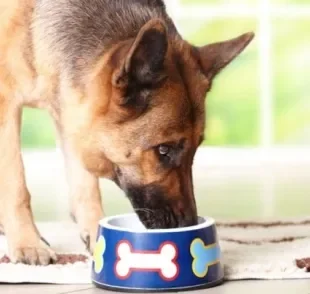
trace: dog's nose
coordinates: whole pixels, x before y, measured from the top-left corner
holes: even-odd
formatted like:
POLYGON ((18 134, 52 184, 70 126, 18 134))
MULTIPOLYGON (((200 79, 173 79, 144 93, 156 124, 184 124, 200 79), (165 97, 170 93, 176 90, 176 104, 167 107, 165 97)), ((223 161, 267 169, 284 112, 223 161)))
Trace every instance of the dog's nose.
POLYGON ((179 208, 176 212, 178 227, 186 227, 193 226, 198 224, 198 218, 197 214, 196 209, 189 207, 187 207, 187 209, 182 208, 185 207, 181 205, 182 209, 181 210, 179 205, 179 208))
POLYGON ((194 200, 194 203, 186 203, 186 204, 180 201, 175 207, 174 210, 175 214, 177 218, 178 227, 184 227, 193 226, 198 224, 198 219, 196 206, 194 200))
POLYGON ((189 215, 191 216, 182 217, 184 218, 179 218, 178 223, 178 227, 186 227, 193 226, 198 224, 198 217, 194 215, 189 215))

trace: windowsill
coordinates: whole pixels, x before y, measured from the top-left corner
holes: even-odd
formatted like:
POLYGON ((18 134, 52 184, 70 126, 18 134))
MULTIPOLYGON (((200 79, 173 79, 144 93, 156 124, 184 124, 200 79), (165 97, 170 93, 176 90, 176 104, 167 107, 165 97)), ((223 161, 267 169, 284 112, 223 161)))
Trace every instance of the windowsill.
MULTIPOLYGON (((310 147, 280 147, 265 148, 241 147, 200 147, 197 152, 194 163, 195 167, 210 167, 219 166, 217 167, 242 166, 258 166, 271 164, 274 165, 310 165, 310 147)), ((60 149, 53 149, 49 150, 39 149, 29 149, 27 150, 23 150, 23 155, 26 166, 28 162, 32 165, 37 164, 40 166, 44 160, 48 159, 52 165, 59 165, 59 162, 62 162, 62 155, 60 149)))

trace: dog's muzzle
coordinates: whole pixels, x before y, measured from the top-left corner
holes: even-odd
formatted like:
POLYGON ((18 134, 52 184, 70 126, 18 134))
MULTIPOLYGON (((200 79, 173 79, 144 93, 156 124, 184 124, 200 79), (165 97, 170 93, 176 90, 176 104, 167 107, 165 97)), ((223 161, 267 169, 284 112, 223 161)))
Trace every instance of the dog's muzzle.
POLYGON ((192 204, 184 205, 184 207, 188 207, 187 210, 179 210, 174 202, 169 201, 170 197, 165 197, 164 193, 160 187, 153 185, 137 187, 132 186, 125 189, 124 190, 131 203, 141 222, 149 229, 159 229, 184 227, 196 225, 198 221, 195 209, 190 209, 191 205, 192 204))

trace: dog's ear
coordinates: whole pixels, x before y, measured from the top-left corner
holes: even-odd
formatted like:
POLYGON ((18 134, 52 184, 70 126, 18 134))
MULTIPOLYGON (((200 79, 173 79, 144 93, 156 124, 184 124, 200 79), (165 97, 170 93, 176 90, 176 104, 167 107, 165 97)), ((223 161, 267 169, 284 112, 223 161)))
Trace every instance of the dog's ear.
POLYGON ((210 81, 225 67, 230 63, 244 50, 254 37, 254 33, 250 32, 233 39, 222 42, 215 43, 211 44, 198 48, 200 63, 204 74, 210 81))
POLYGON ((113 85, 117 87, 127 87, 131 83, 139 86, 153 84, 160 80, 163 75, 163 69, 168 47, 168 40, 166 26, 161 20, 156 19, 148 22, 142 27, 127 54, 122 62, 121 67, 114 73, 113 80, 113 85))

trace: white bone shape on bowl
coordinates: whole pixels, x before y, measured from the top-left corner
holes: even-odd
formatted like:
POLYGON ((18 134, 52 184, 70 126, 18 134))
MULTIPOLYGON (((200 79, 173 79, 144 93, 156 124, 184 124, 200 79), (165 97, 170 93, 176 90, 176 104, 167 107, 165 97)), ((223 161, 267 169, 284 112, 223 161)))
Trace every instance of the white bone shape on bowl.
POLYGON ((176 246, 172 243, 168 242, 163 243, 157 251, 134 251, 130 243, 126 241, 121 241, 118 245, 116 250, 117 258, 115 267, 116 275, 121 279, 127 279, 131 275, 132 271, 145 272, 158 272, 161 277, 165 280, 170 281, 176 279, 179 273, 179 269, 178 265, 176 261, 177 255, 177 250, 176 246))

